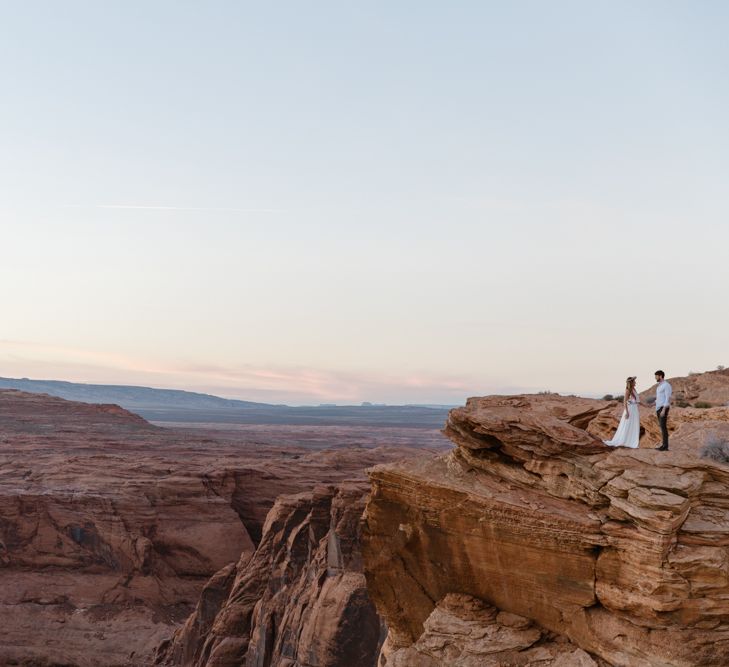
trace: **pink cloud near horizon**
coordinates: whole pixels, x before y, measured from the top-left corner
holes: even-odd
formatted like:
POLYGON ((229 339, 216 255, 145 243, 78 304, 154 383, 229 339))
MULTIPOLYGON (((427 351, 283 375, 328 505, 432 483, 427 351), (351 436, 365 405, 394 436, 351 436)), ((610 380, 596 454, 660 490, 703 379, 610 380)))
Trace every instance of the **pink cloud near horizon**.
POLYGON ((468 396, 491 393, 514 393, 525 389, 481 384, 476 378, 419 373, 403 375, 298 367, 266 367, 249 364, 226 367, 212 364, 192 363, 156 363, 112 353, 85 350, 26 341, 1 340, 0 345, 0 376, 106 384, 129 384, 196 391, 245 400, 299 404, 376 402, 393 404, 412 403, 462 404, 468 396))

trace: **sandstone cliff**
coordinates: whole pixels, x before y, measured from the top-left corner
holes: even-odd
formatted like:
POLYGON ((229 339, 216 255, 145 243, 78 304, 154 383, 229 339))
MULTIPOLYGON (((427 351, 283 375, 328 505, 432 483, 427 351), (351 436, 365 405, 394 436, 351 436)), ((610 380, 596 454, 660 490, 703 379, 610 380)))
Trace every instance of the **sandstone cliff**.
POLYGON ((237 565, 224 568, 208 582, 195 611, 173 638, 160 646, 157 660, 159 664, 215 667, 264 666, 295 667, 369 667, 375 665, 381 634, 380 621, 367 595, 359 546, 360 520, 368 487, 361 485, 318 487, 312 492, 280 497, 268 514, 260 545, 253 555, 244 553, 237 565))
MULTIPOLYGON (((611 449, 601 442, 617 425, 616 403, 550 395, 475 398, 450 413, 445 432, 456 445, 451 453, 436 458, 377 466, 371 471, 372 493, 364 516, 363 551, 369 593, 390 630, 380 664, 400 666, 471 665, 607 665, 636 667, 728 665, 729 661, 729 466, 699 458, 698 451, 709 437, 729 438, 727 410, 674 410, 672 450, 656 452, 650 431, 642 439, 643 450, 611 449), (515 637, 513 617, 499 623, 502 613, 522 616, 521 632, 515 637)), ((647 409, 643 422, 651 430, 655 419, 647 409)))

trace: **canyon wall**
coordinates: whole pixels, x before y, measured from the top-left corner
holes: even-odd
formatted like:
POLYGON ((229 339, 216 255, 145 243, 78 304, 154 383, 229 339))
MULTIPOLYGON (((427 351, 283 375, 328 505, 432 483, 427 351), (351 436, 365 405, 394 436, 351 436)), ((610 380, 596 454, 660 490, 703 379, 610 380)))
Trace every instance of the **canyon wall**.
POLYGON ((211 491, 199 466, 180 465, 190 444, 177 442, 141 418, 116 406, 103 406, 74 403, 47 396, 5 391, 0 392, 1 475, 0 480, 0 663, 29 660, 39 664, 89 665, 143 665, 149 652, 183 620, 204 581, 219 568, 255 548, 229 498, 211 491))
POLYGON ((222 569, 208 582, 195 611, 180 630, 159 648, 157 664, 204 667, 274 666, 287 667, 374 667, 383 630, 376 612, 367 594, 359 544, 360 523, 367 485, 319 486, 311 492, 279 497, 268 515, 260 544, 254 554, 244 553, 238 563, 222 569))
MULTIPOLYGON (((60 665, 86 667, 142 666, 151 664, 155 648, 183 624, 193 610, 207 581, 217 572, 252 556, 260 541, 267 515, 279 495, 309 491, 318 484, 329 485, 364 479, 364 468, 416 451, 406 447, 354 447, 316 451, 286 444, 257 443, 250 435, 159 428, 117 406, 76 403, 44 395, 0 389, 0 664, 60 665)), ((222 584, 219 576, 203 595, 208 600, 222 584)))

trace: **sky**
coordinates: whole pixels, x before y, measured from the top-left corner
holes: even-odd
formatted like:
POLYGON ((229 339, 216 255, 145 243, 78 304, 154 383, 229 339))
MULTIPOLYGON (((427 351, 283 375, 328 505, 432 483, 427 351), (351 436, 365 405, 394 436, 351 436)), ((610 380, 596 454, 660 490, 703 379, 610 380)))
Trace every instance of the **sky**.
POLYGON ((156 386, 196 390, 237 398, 298 404, 378 402, 459 404, 471 395, 541 391, 598 395, 620 391, 626 375, 638 375, 638 389, 648 388, 657 367, 672 376, 728 365, 729 183, 729 4, 717 1, 410 1, 328 2, 47 1, 1 2, 0 46, 0 376, 156 386))

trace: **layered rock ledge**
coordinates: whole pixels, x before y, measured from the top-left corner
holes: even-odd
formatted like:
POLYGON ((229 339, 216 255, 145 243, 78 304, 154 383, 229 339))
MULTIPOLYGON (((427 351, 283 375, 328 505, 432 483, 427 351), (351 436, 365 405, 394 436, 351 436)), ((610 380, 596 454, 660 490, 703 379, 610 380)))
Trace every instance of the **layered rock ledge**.
MULTIPOLYGON (((453 594, 472 597, 500 611, 521 616, 589 653, 591 663, 637 667, 729 665, 729 466, 699 458, 697 451, 708 437, 729 436, 726 409, 675 411, 672 451, 613 449, 601 443, 616 425, 615 403, 552 395, 470 398, 465 407, 452 410, 444 431, 456 445, 450 453, 436 458, 381 465, 371 470, 372 493, 364 516, 363 549, 368 591, 390 630, 380 664, 400 666, 404 651, 416 651, 426 662, 411 664, 491 664, 486 662, 457 662, 452 651, 446 659, 426 647, 433 623, 453 594)), ((650 430, 642 442, 652 446, 650 430)))

